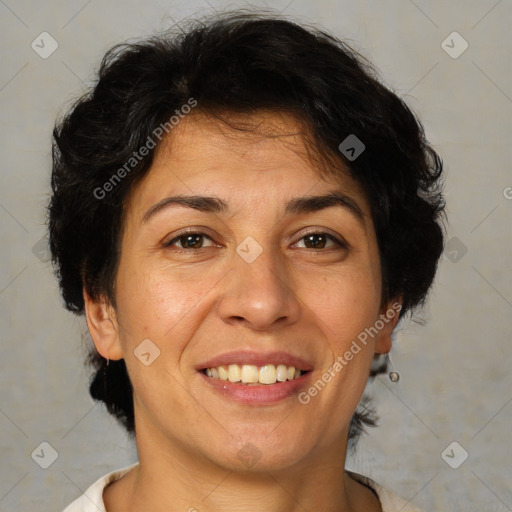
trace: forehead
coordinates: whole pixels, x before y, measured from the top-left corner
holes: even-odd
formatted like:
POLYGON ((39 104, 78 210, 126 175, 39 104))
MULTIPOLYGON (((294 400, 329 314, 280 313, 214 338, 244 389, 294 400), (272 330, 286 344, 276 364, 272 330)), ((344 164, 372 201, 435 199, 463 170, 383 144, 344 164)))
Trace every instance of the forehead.
MULTIPOLYGON (((311 138, 303 123, 291 114, 262 110, 253 114, 225 113, 217 115, 195 112, 186 116, 170 131, 157 148, 151 169, 132 193, 130 204, 136 210, 144 209, 171 192, 194 193, 214 192, 218 195, 235 196, 242 186, 246 196, 260 194, 265 191, 276 190, 286 191, 293 195, 308 192, 319 192, 336 187, 357 198, 365 199, 361 189, 340 161, 336 169, 326 170, 325 162, 319 159, 311 138)), ((282 196, 283 205, 287 198, 282 196)))
POLYGON ((308 168, 319 174, 318 164, 314 165, 310 160, 312 156, 311 145, 306 142, 309 134, 304 125, 294 115, 268 110, 261 110, 252 114, 227 112, 219 113, 196 112, 183 118, 162 142, 157 151, 156 160, 166 159, 186 164, 193 156, 206 161, 210 155, 222 155, 227 161, 241 159, 246 163, 250 161, 260 162, 253 167, 262 170, 274 161, 291 160, 295 163, 302 160, 300 168, 308 168))

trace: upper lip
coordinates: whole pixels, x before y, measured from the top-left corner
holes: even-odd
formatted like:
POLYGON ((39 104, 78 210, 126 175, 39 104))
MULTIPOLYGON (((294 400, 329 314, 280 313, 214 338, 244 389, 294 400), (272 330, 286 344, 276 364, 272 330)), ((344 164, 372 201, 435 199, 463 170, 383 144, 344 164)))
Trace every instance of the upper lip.
POLYGON ((251 364, 257 366, 262 366, 268 364, 272 364, 276 365, 281 364, 294 367, 301 370, 306 371, 312 370, 312 365, 300 357, 283 351, 277 351, 265 352, 244 350, 240 350, 221 354, 201 363, 197 367, 198 370, 203 370, 207 368, 212 368, 220 366, 226 366, 232 364, 244 365, 245 364, 251 364))

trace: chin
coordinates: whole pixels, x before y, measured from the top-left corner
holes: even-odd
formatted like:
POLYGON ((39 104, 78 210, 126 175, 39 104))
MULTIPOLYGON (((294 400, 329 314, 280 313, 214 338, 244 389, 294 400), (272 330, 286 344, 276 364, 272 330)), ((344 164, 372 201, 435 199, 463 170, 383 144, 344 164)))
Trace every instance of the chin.
POLYGON ((244 436, 234 436, 228 444, 220 444, 217 453, 211 459, 218 465, 235 472, 249 472, 253 473, 286 470, 298 464, 314 446, 310 436, 295 437, 285 432, 277 438, 272 434, 268 435, 271 429, 264 434, 258 435, 253 431, 244 436))

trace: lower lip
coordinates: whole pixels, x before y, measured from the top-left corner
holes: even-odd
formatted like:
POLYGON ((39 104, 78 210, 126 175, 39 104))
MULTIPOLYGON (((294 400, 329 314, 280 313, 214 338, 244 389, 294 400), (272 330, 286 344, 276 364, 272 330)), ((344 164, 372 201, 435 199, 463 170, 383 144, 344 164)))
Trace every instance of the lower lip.
POLYGON ((293 380, 283 382, 279 382, 269 385, 264 384, 260 385, 246 385, 209 377, 203 373, 199 372, 209 385, 221 394, 240 403, 255 405, 268 405, 273 404, 296 395, 299 393, 300 389, 304 387, 309 379, 310 371, 293 380))

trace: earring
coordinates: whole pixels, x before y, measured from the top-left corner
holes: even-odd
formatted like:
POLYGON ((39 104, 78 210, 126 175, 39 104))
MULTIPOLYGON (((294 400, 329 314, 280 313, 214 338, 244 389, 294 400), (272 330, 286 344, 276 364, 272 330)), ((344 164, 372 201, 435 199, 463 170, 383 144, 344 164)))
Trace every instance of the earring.
MULTIPOLYGON (((390 380, 394 383, 398 382, 400 378, 400 376, 398 372, 393 370, 391 371, 390 371, 388 375, 390 380)), ((393 366, 390 360, 389 355, 390 354, 386 354, 387 362, 390 366, 391 364, 391 368, 393 368, 393 366)))
POLYGON ((104 396, 107 396, 107 369, 109 365, 109 359, 107 356, 107 363, 104 367, 103 372, 104 392, 104 396))

